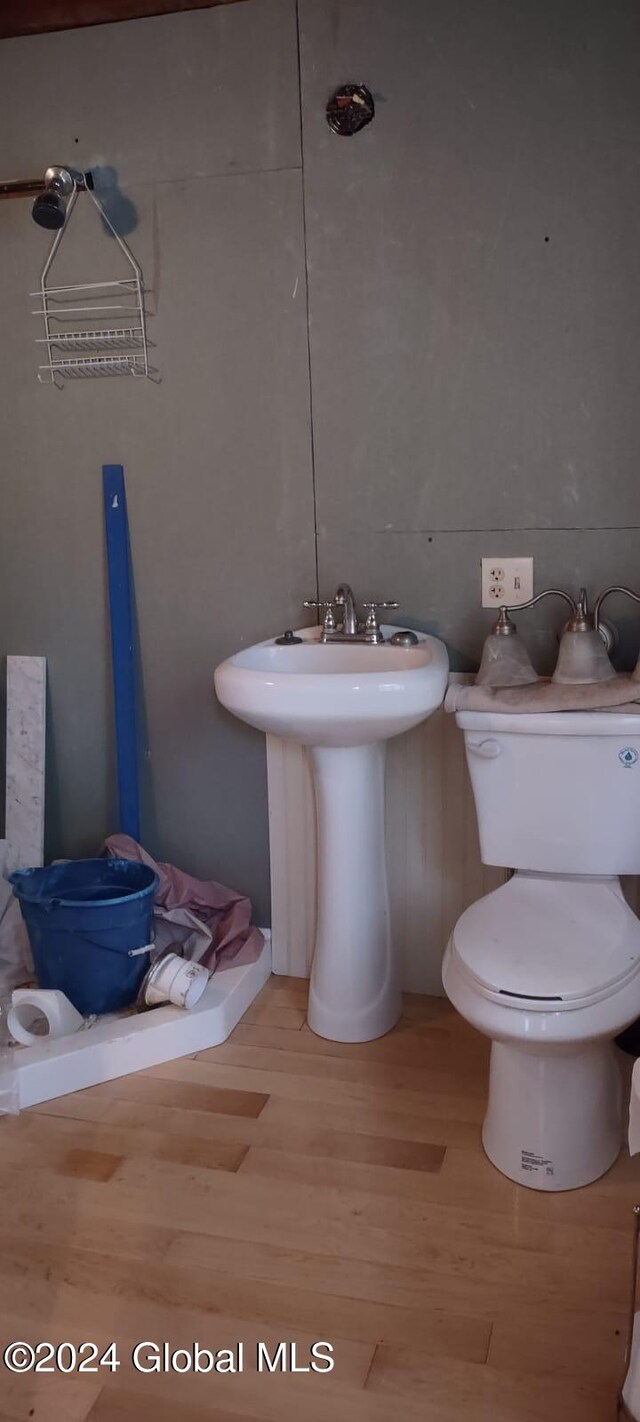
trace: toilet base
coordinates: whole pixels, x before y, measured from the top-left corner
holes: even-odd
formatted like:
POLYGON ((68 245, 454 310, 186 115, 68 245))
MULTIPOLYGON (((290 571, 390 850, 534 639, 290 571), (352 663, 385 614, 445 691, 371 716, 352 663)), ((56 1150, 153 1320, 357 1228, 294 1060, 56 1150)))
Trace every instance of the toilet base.
POLYGON ((530 1188, 547 1191, 570 1190, 584 1186, 603 1175, 615 1162, 622 1143, 622 1082, 612 1043, 604 1042, 541 1051, 494 1040, 491 1051, 489 1103, 482 1136, 485 1152, 497 1169, 516 1182, 530 1188))

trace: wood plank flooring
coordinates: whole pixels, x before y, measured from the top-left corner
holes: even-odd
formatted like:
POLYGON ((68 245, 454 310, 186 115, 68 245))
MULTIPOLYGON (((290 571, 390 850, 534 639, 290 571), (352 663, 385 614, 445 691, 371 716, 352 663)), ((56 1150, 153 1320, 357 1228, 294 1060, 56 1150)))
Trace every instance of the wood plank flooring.
POLYGON ((479 1145, 487 1082, 488 1045, 441 1000, 408 996, 400 1025, 381 1041, 354 1046, 325 1042, 309 1033, 305 1019, 306 982, 273 977, 225 1045, 0 1120, 0 1341, 116 1343, 121 1366, 92 1373, 13 1375, 0 1365, 0 1418, 5 1422, 205 1422, 388 1422, 398 1416, 405 1422, 607 1422, 613 1419, 623 1357, 631 1250, 632 1206, 640 1197, 640 1163, 624 1154, 606 1178, 579 1192, 548 1196, 516 1187, 491 1168, 479 1145), (244 1343, 243 1372, 138 1373, 131 1363, 131 1348, 143 1340, 185 1349, 195 1341, 214 1352, 244 1343), (310 1346, 321 1339, 334 1347, 333 1372, 258 1372, 257 1345, 295 1344, 297 1366, 308 1366, 310 1346))

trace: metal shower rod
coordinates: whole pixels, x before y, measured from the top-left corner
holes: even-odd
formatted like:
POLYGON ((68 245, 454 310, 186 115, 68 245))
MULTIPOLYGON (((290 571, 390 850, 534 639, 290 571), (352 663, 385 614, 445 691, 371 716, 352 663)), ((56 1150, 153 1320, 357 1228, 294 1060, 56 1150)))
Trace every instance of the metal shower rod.
MULTIPOLYGON (((5 199, 34 196, 44 191, 48 185, 44 177, 28 179, 0 180, 0 199, 5 199)), ((93 188, 93 179, 90 172, 73 174, 77 187, 93 188)))

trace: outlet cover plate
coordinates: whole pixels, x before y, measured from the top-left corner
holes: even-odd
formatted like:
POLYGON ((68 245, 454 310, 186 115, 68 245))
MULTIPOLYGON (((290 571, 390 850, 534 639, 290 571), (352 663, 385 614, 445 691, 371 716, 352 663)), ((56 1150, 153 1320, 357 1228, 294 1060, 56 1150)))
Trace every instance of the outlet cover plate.
POLYGON ((529 601, 533 596, 533 557, 522 557, 514 558, 494 557, 481 559, 482 575, 482 607, 516 606, 529 601))

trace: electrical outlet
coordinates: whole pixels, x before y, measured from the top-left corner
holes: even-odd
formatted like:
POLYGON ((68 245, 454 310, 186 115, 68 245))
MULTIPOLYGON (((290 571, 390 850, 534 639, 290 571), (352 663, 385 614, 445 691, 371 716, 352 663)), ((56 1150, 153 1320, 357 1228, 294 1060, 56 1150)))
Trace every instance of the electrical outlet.
POLYGON ((482 607, 491 607, 503 605, 513 606, 528 602, 533 596, 533 557, 522 557, 520 558, 482 558, 482 607))

